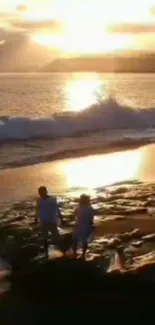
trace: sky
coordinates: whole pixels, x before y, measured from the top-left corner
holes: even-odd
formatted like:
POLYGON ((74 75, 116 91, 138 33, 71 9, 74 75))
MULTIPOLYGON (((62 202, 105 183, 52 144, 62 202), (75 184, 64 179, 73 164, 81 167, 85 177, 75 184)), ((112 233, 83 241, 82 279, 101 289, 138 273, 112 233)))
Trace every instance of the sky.
POLYGON ((99 54, 109 52, 115 52, 121 50, 134 50, 138 49, 155 51, 155 0, 110 0, 106 1, 102 0, 0 0, 0 45, 13 37, 23 36, 27 35, 31 40, 51 49, 58 49, 62 55, 93 54, 99 54))

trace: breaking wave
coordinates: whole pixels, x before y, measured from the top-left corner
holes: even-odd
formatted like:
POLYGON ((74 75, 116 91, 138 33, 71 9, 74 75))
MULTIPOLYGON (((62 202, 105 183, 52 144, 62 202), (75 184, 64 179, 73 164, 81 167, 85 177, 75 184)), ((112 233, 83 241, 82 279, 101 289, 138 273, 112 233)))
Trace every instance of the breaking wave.
POLYGON ((108 130, 129 129, 139 129, 143 130, 150 129, 155 127, 155 108, 144 109, 137 109, 121 105, 115 99, 109 99, 106 101, 101 101, 79 112, 66 112, 55 114, 51 117, 47 118, 19 117, 12 117, 4 116, 0 117, 0 141, 10 140, 39 139, 43 138, 70 137, 91 132, 100 132, 108 130))

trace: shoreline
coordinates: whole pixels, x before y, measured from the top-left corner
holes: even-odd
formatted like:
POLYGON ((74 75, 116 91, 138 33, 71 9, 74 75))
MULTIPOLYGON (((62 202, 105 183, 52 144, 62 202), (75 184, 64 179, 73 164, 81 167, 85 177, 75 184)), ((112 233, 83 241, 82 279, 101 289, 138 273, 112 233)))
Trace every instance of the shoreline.
POLYGON ((43 157, 45 161, 33 161, 33 164, 28 164, 28 160, 25 165, 13 166, 5 168, 0 170, 0 189, 2 194, 0 200, 1 207, 5 203, 4 205, 14 202, 30 198, 34 196, 38 187, 42 184, 47 184, 49 191, 54 193, 59 196, 69 194, 75 196, 85 191, 92 193, 103 186, 105 187, 114 183, 130 181, 137 179, 144 182, 155 181, 155 169, 150 162, 153 161, 155 153, 155 146, 149 141, 144 141, 143 146, 141 142, 123 146, 113 146, 104 148, 97 148, 92 155, 92 150, 76 151, 76 158, 71 157, 69 150, 68 156, 61 156, 62 160, 57 159, 48 161, 43 157), (122 178, 122 169, 117 169, 114 164, 114 174, 112 178, 110 178, 109 183, 107 177, 111 177, 111 172, 113 164, 118 161, 119 163, 123 164, 123 157, 129 154, 133 163, 139 164, 137 171, 128 172, 128 166, 130 169, 130 163, 124 167, 123 173, 124 173, 122 178), (104 173, 100 178, 98 170, 94 180, 91 180, 91 170, 93 173, 93 166, 97 163, 100 169, 102 166, 102 160, 104 166, 104 160, 108 175, 104 173), (70 179, 70 169, 72 174, 74 166, 78 168, 77 171, 82 179, 70 179), (83 169, 81 170, 81 164, 84 164, 85 167, 89 167, 85 182, 81 173, 85 173, 83 169), (145 166, 145 170, 149 169, 149 175, 142 170, 142 174, 140 171, 141 165, 145 166), (106 166, 106 161, 107 157, 110 165, 106 166), (115 160, 115 152, 116 153, 116 162, 115 160), (89 160, 89 154, 91 155, 89 160), (90 179, 89 179, 88 175, 90 175, 90 179))
POLYGON ((90 156, 110 154, 117 152, 127 151, 131 150, 135 150, 139 148, 144 146, 148 146, 155 143, 155 140, 148 139, 138 140, 131 140, 131 138, 129 143, 129 140, 125 141, 116 141, 116 144, 113 143, 109 144, 109 143, 96 148, 94 146, 89 148, 85 147, 78 149, 65 150, 60 152, 49 154, 45 154, 45 156, 34 157, 26 158, 19 162, 16 161, 14 162, 4 164, 0 169, 0 170, 13 169, 37 165, 44 163, 52 162, 61 161, 69 159, 73 159, 85 157, 90 156))

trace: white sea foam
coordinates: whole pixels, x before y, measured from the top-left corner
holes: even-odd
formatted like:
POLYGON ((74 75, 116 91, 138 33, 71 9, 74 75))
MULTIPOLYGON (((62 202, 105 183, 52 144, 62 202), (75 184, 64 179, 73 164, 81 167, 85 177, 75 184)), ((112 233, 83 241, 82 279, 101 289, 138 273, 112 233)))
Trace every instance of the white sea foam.
POLYGON ((4 116, 0 118, 0 140, 11 140, 41 138, 48 138, 70 136, 74 136, 81 133, 104 131, 105 130, 115 130, 123 128, 126 129, 138 129, 145 130, 155 127, 155 108, 145 109, 135 109, 121 105, 112 99, 110 99, 104 102, 99 102, 84 110, 79 112, 67 112, 56 114, 49 118, 15 117, 10 117, 4 116))
POLYGON ((2 145, 0 152, 1 156, 0 169, 35 164, 42 162, 51 161, 57 159, 67 158, 85 154, 101 153, 109 150, 115 150, 115 147, 122 149, 151 143, 155 141, 155 109, 151 108, 138 110, 121 105, 111 98, 109 100, 95 104, 80 112, 66 112, 55 114, 51 117, 47 118, 21 117, 16 118, 4 116, 0 117, 0 141, 4 144, 8 143, 10 145, 2 145), (41 141, 46 139, 51 141, 41 141))

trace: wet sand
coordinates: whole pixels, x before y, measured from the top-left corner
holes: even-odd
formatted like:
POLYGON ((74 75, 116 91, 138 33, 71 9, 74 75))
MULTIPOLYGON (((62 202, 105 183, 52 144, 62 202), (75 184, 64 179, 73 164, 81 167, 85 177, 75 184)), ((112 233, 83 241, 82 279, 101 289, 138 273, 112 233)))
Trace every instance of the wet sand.
POLYGON ((77 196, 85 190, 91 194, 95 191, 93 190, 118 182, 137 179, 141 181, 155 181, 155 167, 154 163, 155 155, 155 145, 149 145, 132 150, 120 151, 107 154, 101 154, 84 157, 70 159, 66 159, 58 161, 39 164, 33 166, 21 167, 12 169, 0 170, 0 190, 1 194, 0 199, 0 206, 5 203, 11 203, 14 201, 26 199, 36 195, 36 190, 42 183, 48 186, 50 192, 60 195, 68 193, 71 195, 77 196))
POLYGON ((155 232, 155 215, 154 217, 150 217, 143 215, 135 215, 133 218, 131 215, 131 217, 123 219, 124 220, 109 220, 104 222, 97 226, 96 231, 97 236, 101 236, 104 234, 115 234, 127 232, 131 232, 134 229, 140 229, 142 233, 150 233, 155 232))

